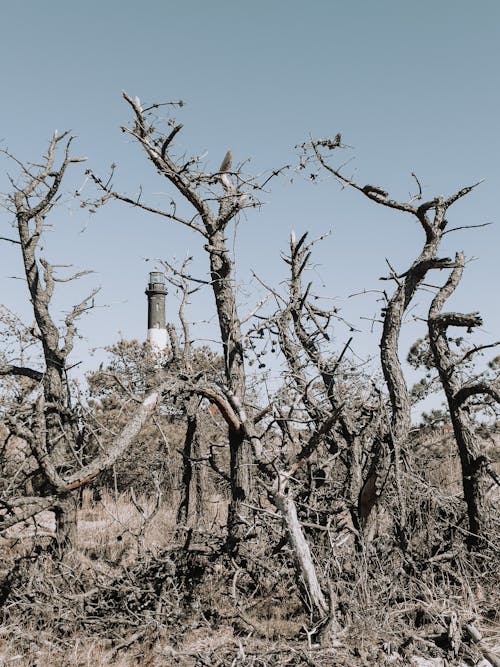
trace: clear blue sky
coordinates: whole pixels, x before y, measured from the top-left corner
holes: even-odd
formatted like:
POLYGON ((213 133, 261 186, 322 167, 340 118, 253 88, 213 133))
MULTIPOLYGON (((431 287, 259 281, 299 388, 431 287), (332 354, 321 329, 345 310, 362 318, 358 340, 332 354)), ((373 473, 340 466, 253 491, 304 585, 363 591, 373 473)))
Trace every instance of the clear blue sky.
MULTIPOLYGON (((208 152, 208 162, 216 169, 228 147, 239 161, 251 157, 250 169, 258 173, 296 160, 294 146, 309 137, 341 134, 351 147, 352 167, 359 182, 380 184, 395 197, 405 199, 415 186, 409 173, 416 172, 425 188, 424 195, 449 194, 467 183, 487 179, 468 199, 456 205, 450 217, 455 225, 496 222, 488 228, 449 235, 444 251, 453 254, 458 248, 479 259, 470 265, 452 305, 458 309, 483 311, 485 340, 497 339, 500 328, 498 301, 500 229, 498 223, 500 88, 500 3, 496 0, 422 0, 417 3, 406 0, 312 0, 192 1, 69 0, 2 2, 0 141, 21 159, 36 161, 53 130, 71 129, 78 137, 74 151, 88 157, 88 166, 103 174, 114 161, 119 167, 115 185, 132 194, 141 183, 153 202, 170 201, 141 154, 118 129, 130 119, 121 89, 148 102, 182 99, 187 103, 178 118, 186 125, 181 141, 189 152, 208 152)), ((421 233, 413 222, 362 199, 358 193, 342 191, 329 179, 315 185, 297 176, 291 184, 286 178, 275 182, 261 211, 252 212, 239 224, 236 248, 240 264, 238 277, 244 287, 242 311, 249 309, 255 295, 250 277, 252 269, 272 284, 286 277, 278 258, 292 228, 318 235, 330 229, 333 235, 317 249, 318 276, 354 321, 368 331, 370 326, 358 316, 377 312, 372 298, 345 299, 352 292, 380 287, 378 278, 386 273, 385 257, 403 271, 421 243, 421 233)), ((54 229, 45 235, 46 252, 51 261, 68 262, 97 272, 78 286, 63 285, 57 303, 63 310, 75 302, 92 286, 100 284, 99 307, 81 323, 82 339, 74 357, 92 365, 85 349, 112 343, 121 334, 128 338, 145 336, 145 280, 152 267, 144 257, 184 257, 186 250, 199 256, 198 274, 207 270, 196 235, 120 206, 110 205, 91 217, 67 197, 53 216, 54 229)), ((1 243, 0 300, 21 314, 28 313, 22 283, 9 277, 21 274, 15 245, 1 243)), ((366 333, 357 340, 361 354, 376 350, 377 339, 366 333)), ((209 297, 197 304, 193 319, 211 317, 209 297)), ((0 161, 0 189, 8 189, 5 172, 15 173, 14 166, 0 161)), ((83 170, 75 170, 67 191, 83 183, 83 170)), ((0 216, 1 233, 8 232, 9 218, 0 216)), ((411 330, 403 341, 404 353, 416 332, 411 330)), ((425 294, 417 312, 424 314, 425 294)))

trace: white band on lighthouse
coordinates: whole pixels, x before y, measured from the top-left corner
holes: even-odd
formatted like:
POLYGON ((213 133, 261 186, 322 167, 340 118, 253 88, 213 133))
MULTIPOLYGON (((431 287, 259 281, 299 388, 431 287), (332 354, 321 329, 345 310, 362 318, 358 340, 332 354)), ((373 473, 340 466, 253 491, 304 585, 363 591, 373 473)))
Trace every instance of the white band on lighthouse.
POLYGON ((147 336, 152 348, 156 352, 164 351, 167 346, 167 332, 165 328, 153 328, 148 330, 148 334, 147 336))

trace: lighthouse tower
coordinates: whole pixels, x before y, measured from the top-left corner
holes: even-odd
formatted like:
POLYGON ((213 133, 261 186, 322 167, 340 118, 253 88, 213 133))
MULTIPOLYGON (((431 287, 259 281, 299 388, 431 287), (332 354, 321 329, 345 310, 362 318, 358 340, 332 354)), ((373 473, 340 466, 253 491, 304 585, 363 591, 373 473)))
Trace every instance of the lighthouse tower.
POLYGON ((165 313, 165 298, 167 293, 162 272, 150 272, 148 287, 145 292, 148 299, 148 330, 147 337, 154 351, 159 352, 163 351, 167 345, 167 337, 165 313))

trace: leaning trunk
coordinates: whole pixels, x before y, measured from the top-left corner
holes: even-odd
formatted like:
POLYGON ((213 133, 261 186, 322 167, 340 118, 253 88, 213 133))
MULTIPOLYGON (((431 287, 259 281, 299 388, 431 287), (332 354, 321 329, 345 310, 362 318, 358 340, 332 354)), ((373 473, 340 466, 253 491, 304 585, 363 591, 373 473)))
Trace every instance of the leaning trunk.
POLYGON ((321 589, 309 546, 305 538, 298 518, 295 503, 287 493, 277 492, 272 497, 272 501, 282 516, 286 528, 288 540, 295 560, 299 583, 305 590, 306 598, 311 606, 313 614, 317 620, 325 618, 329 610, 327 602, 321 589))

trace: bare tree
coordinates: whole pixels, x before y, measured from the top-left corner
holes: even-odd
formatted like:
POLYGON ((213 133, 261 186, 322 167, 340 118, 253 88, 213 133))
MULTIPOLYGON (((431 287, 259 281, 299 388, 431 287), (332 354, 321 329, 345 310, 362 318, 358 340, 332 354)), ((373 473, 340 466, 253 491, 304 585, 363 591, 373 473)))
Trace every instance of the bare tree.
MULTIPOLYGON (((40 417, 37 426, 36 439, 41 438, 54 466, 63 466, 67 456, 75 453, 73 447, 77 439, 77 427, 68 408, 69 396, 66 379, 67 359, 73 348, 76 319, 90 307, 95 292, 72 309, 65 319, 65 332, 61 334, 49 310, 56 281, 63 280, 55 275, 55 267, 37 253, 46 218, 59 198, 59 190, 67 169, 72 164, 82 162, 86 159, 69 155, 72 138, 65 133, 60 136, 54 133, 41 166, 22 164, 22 183, 5 199, 8 210, 14 214, 16 222, 25 275, 38 331, 36 335, 42 344, 45 367, 43 374, 38 371, 38 378, 43 386, 43 394, 38 398, 40 417), (64 145, 64 156, 60 164, 56 165, 56 151, 59 145, 64 145)), ((57 533, 61 543, 68 541, 74 521, 68 520, 69 504, 61 500, 56 509, 58 529, 57 533)), ((12 429, 21 429, 14 415, 9 418, 12 429)), ((3 368, 3 373, 21 372, 21 368, 3 368)), ((34 370, 24 368, 22 374, 34 378, 34 370)), ((87 273, 82 272, 65 280, 75 279, 87 273)), ((51 482, 47 476, 45 482, 51 482)))
POLYGON ((445 303, 457 287, 462 277, 465 259, 461 251, 456 255, 455 264, 445 285, 439 289, 430 306, 428 317, 429 340, 435 366, 438 372, 446 397, 455 438, 460 456, 464 497, 467 507, 470 533, 467 541, 471 547, 479 547, 489 534, 489 513, 486 502, 486 472, 493 473, 489 460, 482 452, 470 415, 469 398, 487 395, 500 404, 500 387, 497 381, 489 381, 483 377, 474 377, 468 381, 461 380, 461 366, 475 354, 484 349, 498 344, 478 346, 473 347, 462 354, 453 352, 450 347, 449 338, 449 327, 465 328, 469 331, 482 325, 482 318, 476 313, 441 312, 445 303))
POLYGON ((137 97, 132 98, 124 92, 124 97, 134 113, 133 126, 121 128, 137 141, 160 175, 166 178, 178 193, 192 207, 193 217, 181 217, 174 203, 170 211, 161 210, 143 202, 142 197, 133 198, 122 195, 114 189, 110 178, 106 182, 94 175, 93 180, 104 192, 103 202, 111 197, 140 209, 150 212, 187 227, 200 235, 204 240, 204 249, 208 256, 210 271, 210 282, 215 302, 223 353, 226 384, 226 400, 237 419, 227 421, 230 453, 231 502, 229 512, 229 541, 232 548, 246 532, 248 512, 244 504, 252 497, 252 445, 241 424, 248 421, 245 404, 246 384, 241 325, 238 313, 233 271, 233 260, 227 244, 227 233, 230 225, 242 211, 259 205, 257 195, 279 170, 264 178, 247 177, 240 166, 232 167, 232 151, 227 152, 218 171, 204 172, 201 157, 176 156, 173 141, 183 127, 170 119, 165 131, 159 130, 156 112, 160 105, 156 104, 144 109, 137 97))
POLYGON ((27 443, 37 462, 37 468, 34 485, 35 496, 24 496, 19 488, 2 501, 4 512, 2 527, 6 528, 49 507, 55 510, 57 522, 57 543, 62 549, 70 546, 75 528, 75 507, 71 492, 91 480, 115 460, 130 443, 154 409, 161 394, 161 390, 154 390, 148 394, 110 449, 97 456, 90 464, 84 465, 82 460, 83 434, 77 409, 72 405, 68 381, 69 356, 73 350, 77 319, 93 306, 96 289, 65 315, 63 331, 59 329, 51 312, 51 305, 56 283, 78 279, 89 272, 83 271, 69 277, 59 277, 56 273, 57 266, 52 265, 40 253, 40 243, 47 219, 61 195, 61 186, 68 168, 86 159, 70 155, 72 136, 53 134, 41 164, 25 164, 6 153, 21 169, 21 183, 12 182, 13 191, 4 196, 4 207, 14 216, 17 238, 11 240, 20 251, 30 299, 36 324, 33 335, 41 344, 43 361, 41 370, 3 361, 0 370, 1 376, 19 376, 38 382, 41 390, 34 393, 33 402, 25 404, 21 410, 9 411, 4 420, 11 433, 27 443), (61 146, 63 155, 58 163, 57 154, 61 146))
MULTIPOLYGON (((332 152, 342 147, 341 136, 337 135, 335 139, 317 140, 301 146, 306 161, 312 159, 336 178, 341 185, 351 187, 379 205, 409 214, 418 222, 424 233, 424 244, 418 255, 406 271, 397 273, 389 263, 390 275, 384 280, 391 280, 396 286, 392 296, 388 297, 382 312, 381 364, 390 399, 391 411, 389 439, 400 505, 400 532, 404 546, 406 542, 406 510, 401 485, 401 452, 409 433, 411 421, 409 393, 398 353, 398 343, 404 315, 429 272, 433 270, 453 269, 449 281, 436 295, 429 312, 429 330, 435 363, 448 399, 464 473, 464 489, 468 505, 472 534, 480 530, 481 498, 478 481, 481 474, 482 461, 474 447, 464 405, 469 395, 486 393, 498 400, 498 393, 495 387, 479 382, 459 390, 457 380, 453 377, 455 366, 446 343, 447 326, 477 326, 480 320, 476 315, 441 314, 442 306, 460 280, 464 258, 459 254, 456 260, 438 255, 443 234, 449 233, 447 213, 453 204, 471 192, 479 183, 465 187, 448 197, 439 196, 423 202, 420 183, 415 175, 418 193, 406 203, 392 199, 382 187, 371 185, 361 186, 343 173, 342 169, 331 165, 329 158, 332 152)), ((375 484, 379 484, 381 471, 377 470, 375 484)))
MULTIPOLYGON (((204 508, 204 497, 207 492, 206 468, 203 453, 201 446, 200 422, 199 411, 201 398, 195 394, 188 396, 185 406, 186 427, 182 455, 182 474, 181 497, 177 514, 177 521, 180 526, 186 525, 190 527, 198 525, 204 508)), ((189 279, 186 274, 189 260, 185 260, 178 272, 167 264, 165 265, 171 271, 166 275, 169 282, 180 294, 180 303, 178 311, 178 316, 182 333, 182 343, 179 342, 179 338, 173 325, 169 323, 168 330, 171 345, 172 357, 170 364, 171 368, 189 375, 195 374, 200 376, 200 368, 193 353, 190 329, 186 317, 185 312, 190 296, 198 290, 200 286, 192 288, 189 279)))
MULTIPOLYGON (((184 495, 179 517, 184 520, 189 504, 189 488, 196 430, 195 408, 200 399, 208 399, 217 409, 227 425, 230 456, 229 476, 231 491, 228 525, 228 548, 232 554, 237 553, 245 536, 252 534, 252 499, 264 493, 274 505, 282 519, 297 567, 298 578, 314 617, 320 619, 335 613, 325 598, 309 546, 298 517, 291 483, 295 475, 310 459, 325 439, 339 418, 339 411, 335 404, 315 414, 315 426, 301 439, 291 433, 295 415, 283 419, 273 415, 276 406, 270 404, 262 409, 249 401, 247 395, 248 380, 244 360, 249 338, 244 335, 237 311, 232 259, 226 241, 228 225, 244 210, 258 205, 256 195, 277 172, 261 180, 244 176, 241 167, 233 168, 231 151, 227 153, 219 170, 215 173, 203 171, 200 158, 175 157, 172 141, 182 127, 172 121, 168 134, 157 133, 155 117, 152 112, 158 105, 143 109, 139 101, 124 94, 135 116, 133 127, 123 129, 137 140, 159 173, 164 176, 194 209, 193 218, 180 217, 174 205, 172 211, 163 211, 144 203, 141 196, 136 199, 122 195, 114 189, 110 179, 106 182, 94 175, 93 180, 104 193, 101 204, 112 198, 143 210, 154 213, 194 230, 206 240, 204 248, 208 254, 210 277, 209 284, 213 292, 223 352, 225 377, 223 382, 215 382, 202 374, 194 372, 190 360, 190 335, 181 309, 180 318, 183 335, 182 346, 170 327, 173 361, 163 366, 162 375, 167 395, 192 397, 188 402, 188 425, 184 450, 184 495), (276 458, 274 452, 276 440, 276 425, 291 436, 285 444, 286 456, 276 458)), ((185 299, 192 279, 184 268, 175 272, 185 299)), ((216 463, 211 454, 207 460, 217 470, 216 463)), ((296 261, 303 261, 292 246, 296 261)))
POLYGON ((304 435, 303 425, 307 424, 311 433, 315 433, 315 447, 326 444, 325 463, 329 459, 342 464, 345 474, 343 496, 357 530, 365 531, 369 524, 370 512, 378 497, 369 484, 371 466, 381 459, 380 448, 388 429, 384 398, 375 378, 364 377, 362 385, 358 379, 357 362, 347 364, 346 357, 353 339, 351 326, 346 325, 338 308, 320 308, 320 296, 313 292, 312 282, 304 283, 303 279, 308 269, 315 241, 307 242, 307 233, 297 240, 292 232, 289 255, 282 257, 291 269, 286 295, 281 295, 273 288, 267 288, 275 298, 278 310, 265 321, 260 321, 256 332, 265 330, 276 342, 288 364, 283 380, 293 398, 287 397, 288 405, 279 408, 279 418, 275 419, 289 450, 297 449, 292 440, 304 435), (338 329, 343 326, 351 335, 339 353, 331 341, 338 335, 333 326, 338 329))
MULTIPOLYGON (((0 531, 51 507, 58 512, 58 545, 70 546, 75 521, 69 510, 76 491, 113 467, 127 489, 151 469, 175 467, 176 485, 166 475, 156 486, 153 512, 131 492, 132 503, 141 517, 141 529, 130 532, 138 541, 136 562, 124 572, 71 566, 46 558, 57 574, 57 582, 45 567, 36 588, 29 584, 33 599, 41 590, 46 601, 36 610, 66 606, 64 635, 92 616, 101 632, 117 638, 114 654, 148 638, 156 647, 161 634, 165 654, 214 662, 217 653, 182 653, 174 635, 186 620, 226 631, 221 623, 244 623, 268 638, 269 630, 250 617, 276 600, 308 634, 307 659, 332 660, 332 638, 339 650, 352 629, 366 628, 366 610, 385 622, 388 607, 406 619, 422 613, 421 601, 436 583, 453 598, 462 587, 457 566, 451 574, 449 563, 456 559, 467 573, 465 544, 459 543, 453 527, 463 518, 463 506, 456 494, 438 494, 426 469, 419 476, 406 457, 410 432, 410 398, 398 350, 404 317, 421 287, 434 292, 427 320, 432 353, 425 352, 440 375, 449 405, 462 464, 464 495, 469 509, 470 543, 479 546, 488 529, 485 506, 485 473, 495 474, 476 442, 469 407, 479 395, 498 401, 498 378, 462 370, 485 345, 451 353, 448 328, 475 328, 482 322, 477 314, 443 313, 444 304, 460 282, 465 259, 439 256, 450 206, 472 188, 421 204, 421 191, 408 203, 393 200, 380 186, 360 186, 329 162, 329 152, 342 147, 340 136, 303 145, 304 163, 313 161, 343 184, 357 190, 376 203, 411 215, 425 234, 407 271, 398 272, 389 265, 393 293, 382 293, 380 364, 360 363, 355 353, 355 330, 308 279, 315 240, 293 234, 283 257, 289 276, 277 288, 260 281, 268 296, 245 318, 238 315, 234 259, 227 240, 230 227, 247 208, 258 206, 258 196, 270 178, 247 177, 229 150, 215 173, 199 157, 187 158, 174 147, 182 126, 168 119, 165 133, 160 129, 159 104, 144 108, 138 99, 124 96, 133 113, 132 127, 124 128, 184 202, 164 210, 149 205, 142 196, 126 197, 108 180, 89 174, 100 189, 98 205, 112 198, 190 229, 201 237, 208 265, 206 279, 193 278, 187 261, 178 268, 164 261, 168 280, 181 298, 177 322, 168 324, 170 346, 160 355, 147 343, 121 341, 110 349, 111 361, 89 377, 90 400, 75 405, 67 380, 78 317, 93 305, 93 293, 70 311, 60 329, 52 311, 57 269, 41 256, 41 233, 58 198, 66 167, 80 159, 70 157, 70 138, 54 136, 42 165, 20 165, 24 179, 5 200, 16 222, 17 236, 7 240, 20 250, 37 326, 20 332, 22 354, 0 354, 0 369, 9 399, 0 407, 0 456, 5 458, 11 445, 23 444, 26 459, 4 468, 0 481, 0 531), (218 321, 222 356, 197 344, 186 314, 191 294, 202 287, 211 290, 218 321), (156 540, 151 550, 145 532, 169 491, 181 489, 174 537, 156 540), (215 478, 229 506, 227 535, 215 521, 209 536, 203 529, 204 495, 215 478), (374 541, 376 522, 386 507, 394 518, 374 541), (428 284, 431 270, 451 271, 444 287, 428 284), (311 652, 311 636, 328 641, 327 653, 311 652), (23 351, 35 340, 41 349, 38 365, 23 351), (267 384, 266 354, 272 357, 272 381, 267 384), (123 638, 123 627, 130 623, 135 635, 123 638), (174 446, 169 440, 169 426, 176 430, 174 446), (200 605, 191 605, 193 594, 200 597, 200 605), (223 589, 224 603, 216 598, 223 589)), ((460 632, 458 612, 434 608, 429 616, 440 634, 432 634, 456 656, 460 632)), ((22 588, 23 580, 14 567, 0 597, 13 599, 8 586, 22 588)), ((14 604, 23 611, 31 605, 22 590, 14 604)), ((159 523, 167 536, 171 507, 159 523)), ((290 655, 299 656, 300 641, 296 638, 290 655)), ((388 625, 383 627, 385 652, 388 625)), ((33 581, 33 566, 25 574, 33 581)))
MULTIPOLYGON (((425 233, 423 245, 406 271, 398 273, 389 265, 390 275, 384 279, 396 283, 392 295, 384 294, 385 301, 381 317, 381 367, 388 398, 376 379, 367 383, 357 394, 352 384, 346 389, 344 357, 351 344, 349 339, 341 350, 331 350, 329 328, 338 316, 333 309, 320 309, 303 277, 312 251, 305 237, 291 239, 290 252, 285 258, 291 269, 287 295, 282 296, 272 288, 268 290, 278 307, 272 316, 256 315, 251 326, 245 332, 237 312, 232 258, 225 240, 229 224, 246 208, 257 206, 256 194, 267 182, 244 176, 241 167, 232 170, 232 154, 228 151, 218 172, 208 171, 199 157, 178 156, 173 144, 182 126, 170 120, 167 132, 158 131, 157 104, 143 109, 139 99, 124 95, 134 114, 133 126, 124 130, 138 142, 160 175, 166 178, 192 209, 192 217, 180 216, 175 204, 167 211, 149 205, 140 194, 135 198, 123 195, 114 188, 111 177, 107 180, 91 176, 102 192, 101 204, 112 198, 187 227, 202 236, 209 263, 210 286, 214 296, 224 360, 224 382, 215 382, 192 371, 174 337, 171 349, 185 372, 175 373, 165 365, 162 375, 166 395, 192 397, 191 424, 185 444, 185 486, 189 483, 196 423, 196 401, 206 399, 217 407, 227 426, 230 461, 231 498, 228 525, 228 546, 233 555, 252 531, 252 501, 266 495, 281 516, 302 584, 317 618, 335 618, 335 602, 326 600, 325 588, 304 531, 297 503, 301 473, 315 457, 338 458, 346 470, 343 485, 352 519, 352 534, 365 532, 371 515, 392 472, 399 506, 394 518, 403 550, 409 546, 403 477, 404 448, 410 432, 410 398, 398 352, 399 339, 404 316, 430 271, 454 268, 455 262, 439 255, 440 242, 446 230, 448 209, 475 186, 467 187, 448 198, 438 197, 421 204, 421 191, 408 203, 393 200, 380 186, 360 186, 328 162, 328 152, 341 146, 341 139, 313 141, 303 146, 305 159, 315 161, 344 184, 354 188, 376 203, 412 215, 425 233), (245 357, 254 346, 253 337, 267 334, 275 340, 287 365, 283 387, 262 406, 248 400, 249 376, 245 367, 245 357)), ((192 280, 182 269, 179 278, 192 280)), ((185 516, 186 496, 179 516, 185 516)))

